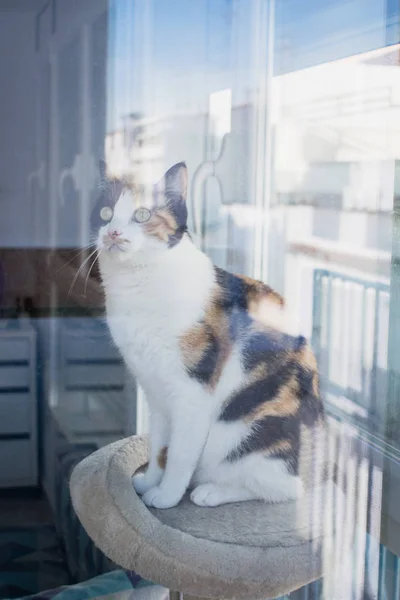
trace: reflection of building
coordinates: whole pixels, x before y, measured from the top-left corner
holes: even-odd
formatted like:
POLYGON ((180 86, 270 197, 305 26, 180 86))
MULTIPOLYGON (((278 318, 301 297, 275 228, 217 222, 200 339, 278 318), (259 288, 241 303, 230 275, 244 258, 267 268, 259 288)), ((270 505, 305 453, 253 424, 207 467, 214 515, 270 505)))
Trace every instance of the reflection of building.
POLYGON ((388 287, 391 264, 391 214, 393 207, 395 172, 395 162, 400 156, 400 78, 398 46, 354 56, 276 77, 272 87, 272 126, 275 138, 273 157, 274 172, 273 207, 271 212, 284 232, 285 253, 281 255, 276 268, 277 281, 284 274, 280 284, 293 302, 295 312, 312 327, 310 308, 316 297, 311 275, 316 268, 337 272, 350 278, 346 284, 335 279, 329 290, 330 337, 328 378, 346 394, 347 385, 367 410, 372 400, 371 384, 380 391, 381 403, 376 408, 382 420, 386 386, 389 304, 388 287), (376 296, 373 283, 378 281, 387 292, 376 296), (349 287, 354 277, 361 281, 349 293, 349 287), (350 330, 336 335, 345 322, 350 330), (358 379, 355 390, 351 377, 358 379))
POLYGON ((140 178, 141 182, 147 181, 153 171, 161 170, 163 165, 163 143, 164 123, 158 120, 144 119, 137 114, 125 116, 123 128, 106 133, 105 142, 105 155, 109 172, 114 176, 122 178, 140 178))
MULTIPOLYGON (((358 516, 380 537, 381 516, 375 516, 373 507, 386 503, 385 518, 389 524, 383 538, 394 548, 399 548, 397 499, 400 474, 398 449, 393 448, 384 468, 391 478, 391 486, 382 487, 383 449, 388 440, 399 446, 399 409, 389 412, 390 354, 397 349, 389 347, 389 303, 395 296, 389 287, 392 265, 392 215, 395 193, 395 172, 400 153, 400 94, 399 45, 322 64, 273 78, 271 86, 271 128, 274 137, 271 159, 274 179, 271 197, 268 276, 271 284, 283 290, 306 334, 311 335, 320 363, 325 401, 329 416, 342 425, 342 442, 350 451, 343 451, 343 471, 360 486, 357 497, 365 503, 358 506, 358 516)), ((357 559, 358 578, 362 581, 364 568, 377 582, 380 566, 365 563, 366 540, 362 540, 357 559)))
MULTIPOLYGON (((400 72, 396 64, 387 67, 384 51, 377 51, 329 63, 277 77, 273 82, 273 127, 276 139, 274 148, 275 202, 310 207, 302 210, 302 219, 309 231, 306 235, 339 244, 350 253, 365 252, 366 259, 368 249, 376 252, 374 259, 383 258, 380 252, 389 253, 391 249, 390 230, 390 212, 393 207, 394 181, 394 161, 400 157, 400 72)), ((370 271, 387 277, 388 271, 376 271, 371 267, 370 271)), ((385 54, 395 54, 395 50, 387 50, 385 54)))

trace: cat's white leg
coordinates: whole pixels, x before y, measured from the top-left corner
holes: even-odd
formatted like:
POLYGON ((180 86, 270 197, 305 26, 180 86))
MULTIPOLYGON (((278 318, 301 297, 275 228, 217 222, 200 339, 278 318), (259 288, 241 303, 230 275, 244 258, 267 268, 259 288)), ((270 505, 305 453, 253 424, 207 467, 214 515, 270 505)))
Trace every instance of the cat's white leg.
POLYGON ((140 473, 133 476, 132 480, 135 491, 139 494, 142 495, 150 489, 158 485, 163 477, 164 470, 160 464, 160 456, 168 442, 168 425, 166 417, 163 413, 156 409, 150 413, 150 458, 148 468, 144 473, 140 473))
POLYGON ((209 483, 205 483, 195 488, 191 494, 191 501, 200 506, 207 507, 214 507, 223 504, 252 500, 257 499, 253 492, 243 487, 238 487, 209 483))
MULTIPOLYGON (((283 460, 268 458, 258 453, 253 453, 240 459, 231 461, 224 459, 213 465, 210 461, 210 456, 206 457, 208 462, 204 460, 204 456, 207 451, 206 447, 203 458, 203 463, 195 475, 195 481, 196 489, 213 484, 221 488, 235 492, 239 491, 239 496, 244 496, 243 500, 252 499, 257 499, 272 503, 291 501, 301 498, 304 493, 303 483, 299 477, 289 473, 283 460)), ((224 491, 225 503, 241 501, 240 497, 230 501, 228 491, 224 491)), ((209 438, 208 445, 211 443, 209 438)))
POLYGON ((186 492, 206 442, 209 431, 211 416, 207 409, 206 398, 195 399, 191 403, 186 399, 179 404, 179 410, 174 411, 171 435, 168 447, 168 458, 164 475, 159 485, 147 491, 142 497, 146 505, 158 508, 169 508, 178 504, 186 492))
POLYGON ((249 457, 249 461, 243 461, 243 475, 246 487, 254 492, 257 497, 271 503, 291 501, 301 498, 304 493, 304 488, 300 477, 289 473, 285 463, 282 459, 268 458, 260 456, 254 455, 249 457))

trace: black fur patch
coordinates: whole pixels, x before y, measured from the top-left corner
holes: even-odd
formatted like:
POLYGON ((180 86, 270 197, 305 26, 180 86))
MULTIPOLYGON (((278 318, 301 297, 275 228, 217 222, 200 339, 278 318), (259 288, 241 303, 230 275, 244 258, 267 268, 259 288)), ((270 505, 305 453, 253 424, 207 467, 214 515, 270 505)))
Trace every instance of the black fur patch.
POLYGON ((216 276, 216 280, 222 291, 222 296, 221 305, 225 310, 232 311, 235 309, 247 310, 247 287, 244 281, 240 278, 218 267, 214 266, 216 276))
POLYGON ((306 426, 311 427, 315 424, 317 420, 323 416, 324 412, 323 404, 320 399, 315 397, 312 387, 312 381, 314 374, 313 372, 299 364, 297 367, 298 371, 297 374, 297 378, 299 385, 299 396, 301 400, 299 415, 300 421, 306 426))
POLYGON ((177 231, 182 230, 186 230, 187 226, 187 220, 188 214, 187 207, 186 203, 184 199, 181 195, 174 195, 169 197, 166 204, 168 209, 173 215, 176 221, 177 225, 177 231))
POLYGON ((210 328, 205 325, 207 329, 207 335, 208 343, 201 359, 196 366, 188 368, 188 373, 190 377, 197 379, 200 383, 205 384, 210 383, 217 365, 220 349, 220 345, 218 339, 215 337, 210 328))
POLYGON ((252 452, 265 452, 276 443, 284 440, 289 442, 291 448, 283 449, 272 452, 269 458, 284 459, 289 472, 294 475, 298 475, 300 442, 300 428, 302 424, 311 429, 319 419, 323 418, 324 408, 321 400, 314 395, 312 381, 315 373, 296 362, 290 361, 286 364, 287 370, 275 375, 276 380, 271 382, 267 390, 268 378, 259 381, 235 395, 230 403, 226 407, 221 417, 226 413, 231 419, 227 418, 223 420, 236 420, 245 416, 242 411, 248 410, 247 415, 254 408, 266 401, 275 398, 279 388, 278 379, 283 386, 294 373, 299 386, 298 397, 300 401, 299 411, 294 416, 267 416, 255 422, 252 432, 238 447, 227 456, 226 460, 230 462, 235 461, 252 452))
POLYGON ((228 313, 230 326, 230 334, 233 341, 243 340, 243 366, 246 371, 250 371, 266 360, 270 361, 272 356, 285 351, 299 351, 306 343, 305 338, 301 336, 295 337, 278 331, 262 332, 253 332, 254 321, 248 313, 248 293, 250 286, 241 278, 214 266, 217 282, 222 290, 222 298, 220 302, 223 309, 228 313))
POLYGON ((235 421, 246 417, 263 403, 274 399, 278 393, 280 388, 287 383, 292 376, 296 373, 297 367, 295 361, 286 361, 283 355, 273 357, 277 363, 283 363, 275 372, 265 378, 258 380, 252 384, 237 392, 229 399, 219 418, 220 421, 235 421))
POLYGON ((260 453, 268 451, 268 448, 283 440, 287 440, 290 444, 291 449, 288 452, 280 450, 271 454, 270 458, 282 458, 286 461, 291 462, 291 466, 292 472, 298 468, 297 462, 298 460, 300 436, 300 422, 297 416, 291 417, 272 417, 268 416, 256 423, 253 430, 243 442, 225 458, 229 462, 234 462, 247 455, 254 452, 260 453))
POLYGON ((246 310, 237 307, 233 307, 228 313, 229 319, 229 332, 232 339, 237 341, 244 337, 250 330, 253 320, 249 315, 246 310))
POLYGON ((187 229, 187 223, 188 213, 186 201, 186 184, 182 178, 182 171, 186 169, 186 165, 183 161, 175 165, 168 170, 165 175, 165 199, 167 208, 174 217, 177 227, 175 234, 170 237, 168 247, 170 248, 177 244, 181 240, 183 235, 187 229))
POLYGON ((276 331, 271 330, 263 332, 254 332, 250 331, 250 335, 245 338, 243 349, 243 366, 246 371, 250 371, 267 360, 269 365, 276 356, 286 352, 292 351, 296 352, 301 349, 306 342, 305 338, 301 336, 295 337, 276 331))
POLYGON ((172 248, 178 244, 181 240, 183 236, 187 231, 187 230, 186 226, 182 226, 177 229, 174 234, 169 236, 168 243, 168 248, 172 248))
POLYGON ((297 429, 297 435, 293 436, 292 441, 291 448, 286 450, 279 450, 270 454, 267 458, 272 458, 284 460, 289 473, 295 476, 299 475, 299 462, 300 440, 300 428, 297 429))

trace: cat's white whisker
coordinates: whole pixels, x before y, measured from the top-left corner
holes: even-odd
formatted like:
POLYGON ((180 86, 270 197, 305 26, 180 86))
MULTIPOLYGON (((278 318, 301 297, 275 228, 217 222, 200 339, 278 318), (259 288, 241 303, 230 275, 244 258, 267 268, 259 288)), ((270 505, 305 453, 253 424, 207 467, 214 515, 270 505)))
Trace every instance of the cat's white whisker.
POLYGON ((99 249, 90 267, 89 268, 85 281, 84 292, 84 297, 86 297, 87 287, 89 277, 94 265, 98 259, 102 251, 102 249, 99 249))
POLYGON ((74 277, 68 292, 67 298, 67 302, 70 296, 72 290, 81 272, 85 266, 92 256, 96 253, 98 249, 96 248, 84 261, 79 268, 77 272, 74 277))
POLYGON ((83 248, 76 254, 61 266, 60 269, 57 270, 55 274, 57 275, 67 266, 77 258, 83 254, 89 249, 92 247, 93 247, 93 243, 91 243, 89 244, 83 248))

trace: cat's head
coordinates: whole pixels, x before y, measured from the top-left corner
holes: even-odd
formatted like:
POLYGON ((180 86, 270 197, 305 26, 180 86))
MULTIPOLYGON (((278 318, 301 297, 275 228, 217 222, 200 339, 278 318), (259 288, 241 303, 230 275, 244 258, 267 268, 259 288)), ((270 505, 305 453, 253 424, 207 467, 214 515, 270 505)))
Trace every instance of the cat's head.
POLYGON ((111 180, 104 177, 103 191, 92 215, 92 226, 97 233, 97 245, 101 252, 116 261, 147 262, 176 246, 187 231, 187 172, 186 165, 182 162, 171 167, 160 181, 150 189, 140 189, 117 180, 111 180))

